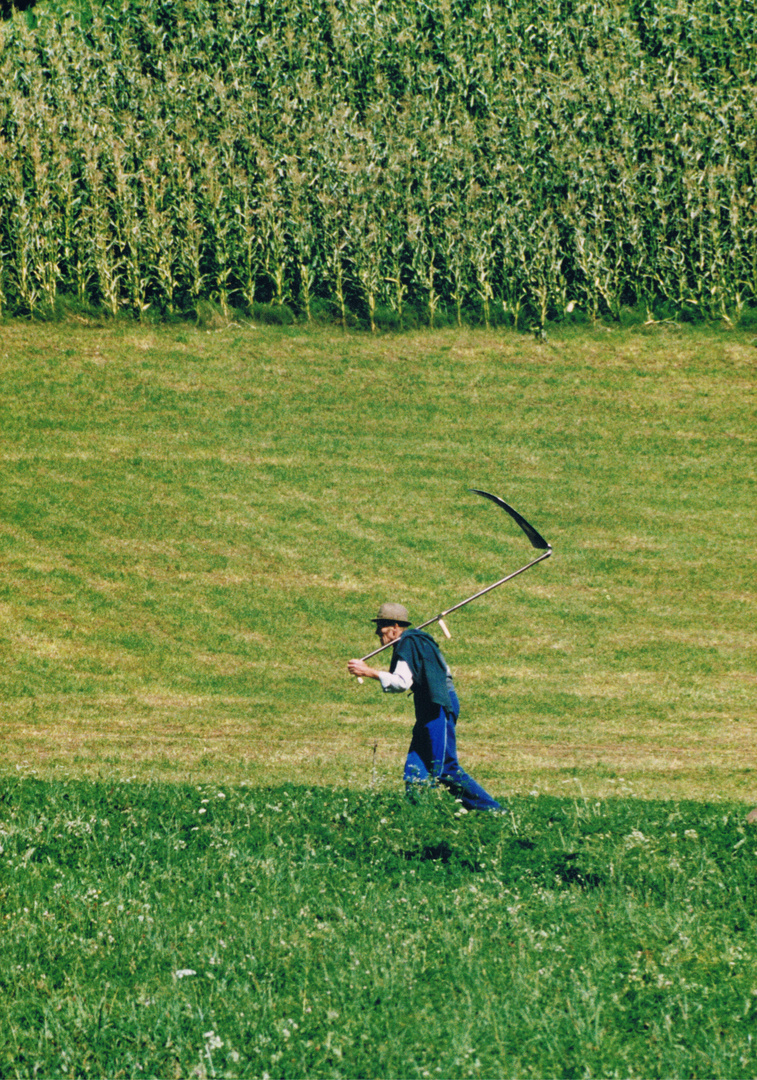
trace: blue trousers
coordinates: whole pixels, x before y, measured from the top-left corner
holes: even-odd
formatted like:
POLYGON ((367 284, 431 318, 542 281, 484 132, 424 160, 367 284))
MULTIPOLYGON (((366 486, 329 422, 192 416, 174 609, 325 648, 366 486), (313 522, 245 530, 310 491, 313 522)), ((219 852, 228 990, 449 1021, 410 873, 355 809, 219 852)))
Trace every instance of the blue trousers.
POLYGON ((451 694, 454 712, 448 713, 444 707, 440 707, 438 715, 429 721, 416 720, 405 765, 404 776, 408 796, 412 798, 417 784, 438 782, 448 788, 455 797, 460 799, 465 809, 486 810, 502 809, 500 805, 471 777, 465 773, 458 762, 456 744, 456 724, 459 706, 455 693, 451 694))

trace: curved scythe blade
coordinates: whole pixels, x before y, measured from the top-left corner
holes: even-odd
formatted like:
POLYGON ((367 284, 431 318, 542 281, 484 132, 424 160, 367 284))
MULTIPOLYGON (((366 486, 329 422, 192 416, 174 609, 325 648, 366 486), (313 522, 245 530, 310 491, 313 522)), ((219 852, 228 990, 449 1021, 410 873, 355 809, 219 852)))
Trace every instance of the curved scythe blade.
POLYGON ((501 498, 495 495, 479 489, 468 489, 471 491, 489 499, 494 502, 507 512, 525 533, 533 547, 540 550, 545 550, 552 547, 534 527, 529 524, 523 517, 501 498))

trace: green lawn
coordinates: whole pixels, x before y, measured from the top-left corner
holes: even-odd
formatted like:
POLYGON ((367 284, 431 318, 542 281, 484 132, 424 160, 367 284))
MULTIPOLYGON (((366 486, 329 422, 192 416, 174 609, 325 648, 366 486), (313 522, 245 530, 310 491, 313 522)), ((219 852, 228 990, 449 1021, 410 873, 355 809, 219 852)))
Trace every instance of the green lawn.
POLYGON ((32 781, 5 785, 0 810, 3 948, 0 957, 0 1073, 4 1077, 84 1077, 427 1078, 754 1077, 757 1066, 753 1036, 757 1014, 755 983, 756 836, 737 804, 675 803, 635 799, 516 798, 511 819, 464 813, 443 793, 419 809, 404 805, 402 795, 326 788, 32 781))
POLYGON ((756 800, 754 340, 744 333, 671 326, 554 330, 546 343, 519 335, 448 331, 374 337, 314 328, 3 324, 0 328, 0 648, 0 917, 2 921, 0 1075, 10 1077, 536 1077, 754 1077, 756 833, 744 813, 756 800), (383 599, 401 599, 420 622, 527 562, 534 553, 511 519, 469 487, 499 493, 553 543, 553 558, 449 618, 453 639, 443 644, 462 698, 461 762, 513 811, 506 818, 467 814, 444 792, 415 809, 405 804, 400 781, 412 706, 346 677, 345 661, 374 647, 369 620, 383 599))
POLYGON ((501 495, 532 522, 555 547, 552 559, 448 619, 454 639, 444 644, 463 703, 460 732, 462 760, 497 795, 566 792, 577 779, 586 795, 757 800, 754 744, 757 686, 755 643, 755 343, 746 333, 681 327, 564 329, 542 344, 522 335, 451 330, 373 337, 326 329, 232 325, 214 332, 183 326, 3 324, 0 348, 0 452, 3 462, 0 526, 1 769, 52 777, 84 775, 237 782, 397 786, 412 708, 346 676, 345 661, 374 647, 369 619, 384 598, 402 599, 419 622, 527 562, 533 553, 519 529, 497 507, 467 491, 477 486, 501 495))

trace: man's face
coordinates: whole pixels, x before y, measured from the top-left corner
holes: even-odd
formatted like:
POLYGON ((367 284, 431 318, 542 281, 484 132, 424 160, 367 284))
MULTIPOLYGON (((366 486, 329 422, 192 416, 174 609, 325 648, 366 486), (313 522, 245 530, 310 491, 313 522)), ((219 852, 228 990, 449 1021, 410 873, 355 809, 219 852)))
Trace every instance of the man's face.
POLYGON ((378 620, 376 628, 376 634, 380 639, 382 645, 387 645, 397 640, 401 635, 405 628, 396 623, 392 623, 378 620))

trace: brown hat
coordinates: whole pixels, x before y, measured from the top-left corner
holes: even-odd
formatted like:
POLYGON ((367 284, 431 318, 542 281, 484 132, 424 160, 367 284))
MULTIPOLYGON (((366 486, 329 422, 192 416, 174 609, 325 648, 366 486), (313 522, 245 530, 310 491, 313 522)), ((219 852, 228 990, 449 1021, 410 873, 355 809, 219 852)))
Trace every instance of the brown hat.
POLYGON ((377 623, 382 622, 397 623, 401 625, 410 626, 410 621, 407 609, 403 605, 396 603, 388 602, 381 605, 376 616, 372 621, 377 623))

